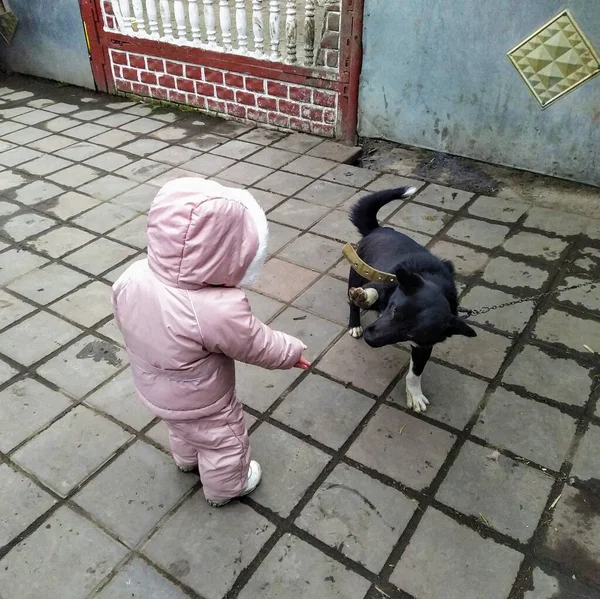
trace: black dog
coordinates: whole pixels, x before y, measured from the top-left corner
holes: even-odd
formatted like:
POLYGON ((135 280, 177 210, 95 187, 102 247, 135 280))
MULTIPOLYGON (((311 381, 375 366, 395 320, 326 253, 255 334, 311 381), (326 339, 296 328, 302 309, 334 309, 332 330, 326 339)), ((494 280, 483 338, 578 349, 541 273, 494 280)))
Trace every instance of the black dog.
POLYGON ((372 283, 351 269, 349 277, 349 294, 350 303, 349 334, 358 339, 363 333, 360 318, 360 309, 377 310, 381 314, 376 321, 364 329, 364 338, 368 345, 375 348, 402 342, 409 342, 412 346, 410 369, 406 379, 407 406, 418 412, 425 411, 429 402, 421 390, 421 375, 431 355, 433 345, 441 342, 453 335, 475 337, 476 333, 457 313, 458 304, 453 265, 450 261, 440 259, 409 237, 388 227, 380 227, 376 214, 387 202, 412 196, 416 191, 414 187, 405 187, 376 193, 360 199, 353 207, 350 219, 363 237, 358 246, 357 252, 360 258, 371 267, 396 276, 398 284, 372 283))

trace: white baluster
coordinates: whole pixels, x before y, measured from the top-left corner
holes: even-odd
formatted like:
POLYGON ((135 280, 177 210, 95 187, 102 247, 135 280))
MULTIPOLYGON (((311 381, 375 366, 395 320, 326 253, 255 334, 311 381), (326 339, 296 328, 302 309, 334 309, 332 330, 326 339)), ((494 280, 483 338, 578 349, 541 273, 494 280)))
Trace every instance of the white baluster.
POLYGON ((131 15, 130 11, 129 0, 119 0, 120 11, 123 19, 123 27, 126 32, 132 32, 131 19, 131 15))
POLYGON ((200 21, 199 17, 198 0, 188 0, 189 8, 189 18, 193 42, 201 42, 200 21))
POLYGON ((159 38, 159 30, 158 25, 156 4, 155 0, 146 0, 146 12, 148 16, 148 24, 151 36, 155 38, 159 38))
POLYGON ((240 53, 245 54, 247 53, 247 24, 246 13, 245 0, 236 0, 236 25, 238 37, 238 49, 240 53))
POLYGON ((186 39, 186 31, 185 12, 183 4, 183 0, 174 0, 174 12, 178 35, 178 39, 186 39))
POLYGON ((145 26, 144 11, 143 7, 142 0, 132 0, 133 8, 137 31, 139 33, 145 33, 145 26))
POLYGON ((269 0, 269 14, 270 12, 269 21, 270 38, 271 52, 271 60, 278 61, 282 58, 279 50, 280 32, 280 14, 279 0, 269 0))
POLYGON ((314 60, 315 30, 315 0, 306 0, 305 9, 305 21, 304 25, 305 47, 305 58, 304 62, 306 66, 313 66, 314 60))
POLYGON ((264 49, 263 24, 263 17, 262 12, 263 4, 263 0, 253 0, 252 6, 253 8, 253 32, 255 52, 255 57, 262 57, 264 49))
POLYGON ((160 0, 160 9, 161 19, 163 27, 163 34, 165 38, 170 39, 173 37, 173 32, 171 23, 171 19, 170 0, 160 0))
POLYGON ((207 34, 207 39, 209 47, 214 47, 217 45, 216 36, 216 28, 215 13, 213 4, 213 0, 203 0, 205 21, 207 34))
POLYGON ((232 51, 231 32, 231 25, 230 12, 228 0, 219 0, 219 10, 220 24, 222 35, 222 40, 225 51, 232 51))
POLYGON ((286 28, 285 26, 287 48, 285 63, 293 64, 297 62, 297 22, 296 17, 297 15, 296 0, 287 0, 286 5, 286 28))

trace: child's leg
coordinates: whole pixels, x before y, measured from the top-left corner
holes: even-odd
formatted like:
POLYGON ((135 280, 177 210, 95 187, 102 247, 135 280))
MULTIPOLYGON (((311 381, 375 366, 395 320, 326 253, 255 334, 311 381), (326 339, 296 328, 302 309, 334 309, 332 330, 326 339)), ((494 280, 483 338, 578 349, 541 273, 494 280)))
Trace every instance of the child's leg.
POLYGON ((176 426, 167 422, 167 426, 169 435, 169 441, 174 460, 177 466, 184 471, 192 471, 198 467, 198 456, 197 449, 191 444, 183 438, 178 430, 176 430, 176 426))

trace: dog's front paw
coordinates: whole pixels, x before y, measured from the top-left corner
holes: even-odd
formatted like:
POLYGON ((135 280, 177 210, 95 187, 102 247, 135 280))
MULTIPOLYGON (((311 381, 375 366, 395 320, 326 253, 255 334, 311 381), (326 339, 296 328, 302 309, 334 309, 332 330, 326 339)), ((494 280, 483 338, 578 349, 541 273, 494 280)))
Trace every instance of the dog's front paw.
POLYGON ((348 332, 353 338, 357 339, 362 337, 363 333, 363 329, 362 325, 357 327, 353 327, 348 330, 348 332))
POLYGON ((407 404, 408 408, 418 413, 425 412, 429 404, 429 400, 421 393, 411 392, 407 387, 406 392, 407 400, 407 404))
POLYGON ((362 289, 364 288, 351 288, 348 293, 350 301, 356 306, 365 310, 371 307, 378 299, 378 294, 376 289, 372 288, 362 289))

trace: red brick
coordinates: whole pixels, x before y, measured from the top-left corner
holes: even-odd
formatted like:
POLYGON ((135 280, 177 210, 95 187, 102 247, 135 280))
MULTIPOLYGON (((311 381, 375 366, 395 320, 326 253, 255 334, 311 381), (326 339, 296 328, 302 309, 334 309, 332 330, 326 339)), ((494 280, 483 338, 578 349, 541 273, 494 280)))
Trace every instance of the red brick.
POLYGON ((241 91, 237 91, 236 94, 236 101, 241 104, 248 106, 256 106, 256 99, 255 94, 241 91))
POLYGON ((163 75, 158 78, 159 85, 165 87, 173 89, 176 87, 175 82, 175 78, 170 75, 163 75))
POLYGON ((185 93, 177 91, 171 90, 169 90, 168 95, 170 101, 173 102, 181 104, 187 104, 187 96, 185 93))
POLYGON ((277 99, 263 96, 259 96, 257 100, 258 106, 261 108, 269 110, 277 110, 277 99))
POLYGON ((284 127, 289 127, 289 117, 275 112, 268 112, 268 123, 274 125, 284 127))
POLYGON ((168 100, 168 90, 164 88, 158 87, 152 87, 154 88, 150 88, 150 93, 152 97, 162 100, 168 100))
POLYGON ((235 97, 234 91, 229 88, 220 86, 216 86, 216 96, 221 99, 231 101, 233 101, 235 97))
POLYGON ((225 84, 233 87, 242 88, 244 87, 244 81, 242 76, 234 73, 225 73, 225 84))
POLYGON ((315 108, 311 106, 301 106, 301 114, 302 118, 307 119, 311 121, 316 121, 321 122, 323 119, 323 108, 315 108))
POLYGON ((113 65, 113 67, 114 77, 117 79, 121 79, 123 78, 122 71, 122 67, 117 65, 113 65))
POLYGON ((157 83, 157 75, 154 73, 144 71, 140 73, 140 79, 143 83, 152 85, 156 85, 157 83))
POLYGON ((267 84, 267 90, 269 94, 275 96, 284 98, 288 98, 288 86, 279 83, 268 81, 267 84))
POLYGON ((122 67, 122 77, 128 80, 137 82, 139 80, 138 77, 138 71, 135 69, 130 68, 126 67, 122 67))
POLYGON ((186 75, 188 78, 193 79, 202 80, 202 68, 198 66, 186 65, 186 70, 185 68, 186 75))
POLYGON ((335 123, 336 118, 336 114, 335 111, 331 110, 325 110, 324 113, 324 122, 327 123, 335 123))
POLYGON ((132 89, 133 93, 140 95, 146 96, 150 94, 150 91, 148 86, 140 83, 132 83, 132 89))
POLYGON ((210 96, 210 97, 214 96, 214 85, 198 81, 195 83, 196 89, 196 93, 203 96, 210 96))
POLYGON ((311 102, 311 89, 307 88, 295 87, 290 86, 289 91, 289 98, 296 101, 301 102, 307 103, 311 102))
POLYGON ((316 135, 327 137, 333 137, 335 129, 333 125, 316 123, 312 123, 312 132, 316 135))
POLYGON ((335 101, 336 97, 334 93, 322 91, 323 90, 314 90, 313 95, 313 99, 314 103, 320 106, 329 107, 335 107, 335 101))
POLYGON ((222 72, 211 69, 204 67, 204 77, 205 81, 213 83, 221 84, 222 85, 224 81, 223 74, 222 72))
POLYGON ((166 69, 167 73, 178 76, 183 76, 183 65, 179 63, 170 62, 166 62, 166 69))
POLYGON ((311 122, 295 118, 290 118, 289 127, 294 130, 309 133, 311 132, 311 122))
POLYGON ((246 108, 238 104, 232 103, 227 103, 227 114, 240 118, 246 118, 246 108))
POLYGON ((245 83, 247 90, 255 92, 264 93, 265 85, 265 80, 251 77, 246 77, 245 83))
POLYGON ((279 100, 279 111, 285 114, 293 116, 300 116, 300 105, 296 103, 291 102, 284 100, 279 100))
POLYGON ((187 94, 187 103, 191 106, 201 109, 206 109, 207 104, 207 100, 205 97, 194 94, 187 94))
POLYGON ((164 72, 164 61, 160 59, 151 58, 147 58, 147 60, 148 70, 156 72, 164 72))
POLYGON ((247 108, 247 118, 260 123, 268 123, 268 113, 265 111, 252 108, 247 108))
POLYGON ((182 78, 178 78, 176 82, 177 86, 177 89, 188 92, 195 92, 195 88, 194 81, 193 81, 189 79, 182 78))
POLYGON ((206 101, 207 109, 217 112, 222 113, 226 112, 226 103, 212 98, 207 98, 206 101))
POLYGON ((132 82, 123 80, 120 80, 116 81, 117 88, 121 91, 128 92, 132 92, 132 82))
POLYGON ((128 65, 127 55, 124 53, 119 53, 113 52, 112 55, 112 60, 114 64, 123 65, 128 65))
POLYGON ((129 63, 131 67, 134 67, 140 69, 145 69, 146 67, 146 60, 144 56, 134 55, 129 55, 129 63))

